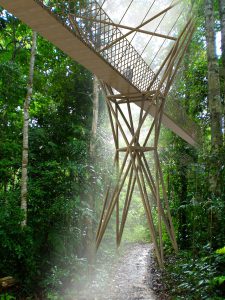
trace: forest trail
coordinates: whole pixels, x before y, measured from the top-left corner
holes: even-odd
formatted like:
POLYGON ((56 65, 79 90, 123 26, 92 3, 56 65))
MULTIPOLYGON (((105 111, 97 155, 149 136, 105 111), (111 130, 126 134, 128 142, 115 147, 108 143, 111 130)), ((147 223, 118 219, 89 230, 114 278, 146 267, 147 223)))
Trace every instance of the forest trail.
POLYGON ((88 289, 86 289, 78 299, 81 300, 137 300, 156 300, 157 296, 150 287, 152 286, 152 279, 149 270, 149 266, 151 265, 152 255, 152 245, 135 243, 128 246, 116 263, 106 266, 105 267, 103 272, 99 269, 96 275, 96 277, 91 284, 88 289))

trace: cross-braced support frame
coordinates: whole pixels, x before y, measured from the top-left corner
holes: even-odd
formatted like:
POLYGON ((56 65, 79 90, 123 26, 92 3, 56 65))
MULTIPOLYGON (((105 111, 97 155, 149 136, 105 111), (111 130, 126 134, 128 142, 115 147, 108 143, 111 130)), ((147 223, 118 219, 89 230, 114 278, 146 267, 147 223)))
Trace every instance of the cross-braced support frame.
POLYGON ((152 241, 154 243, 155 251, 158 262, 161 267, 163 266, 163 252, 162 229, 163 223, 173 247, 177 253, 178 249, 176 240, 174 227, 172 221, 166 188, 163 177, 162 169, 159 158, 158 147, 159 137, 165 102, 166 97, 173 81, 181 61, 190 41, 194 26, 192 21, 189 21, 160 68, 159 72, 163 71, 163 75, 157 90, 152 90, 153 82, 150 85, 148 91, 141 93, 117 94, 110 86, 103 82, 101 84, 106 96, 106 100, 116 151, 114 160, 117 171, 117 175, 116 182, 113 187, 109 186, 107 190, 96 238, 96 244, 98 249, 106 229, 114 210, 116 210, 116 236, 118 247, 120 244, 135 186, 138 188, 147 219, 152 241), (144 131, 145 135, 144 140, 141 136, 147 116, 150 111, 154 111, 154 117, 146 133, 146 125, 144 131), (140 108, 138 121, 135 122, 134 115, 131 106, 132 103, 138 104, 140 108), (120 199, 122 191, 125 191, 125 198, 123 202, 122 213, 120 217, 120 199), (149 151, 152 155, 154 163, 154 167, 150 166, 148 159, 149 151), (154 209, 157 213, 158 221, 154 225, 153 214, 154 209), (120 138, 122 138, 123 145, 121 145, 120 138))
POLYGON ((162 95, 150 95, 146 94, 128 95, 131 97, 114 95, 113 89, 103 83, 103 88, 107 96, 106 101, 116 149, 115 159, 115 163, 117 170, 117 177, 115 185, 110 194, 109 187, 106 196, 97 234, 97 247, 99 246, 114 209, 116 209, 116 223, 117 245, 119 246, 122 236, 135 185, 137 185, 145 211, 152 240, 154 244, 157 258, 161 267, 163 263, 162 226, 162 220, 176 252, 177 246, 174 229, 172 222, 167 195, 158 154, 158 142, 163 108, 165 100, 162 95), (145 120, 144 108, 155 103, 156 111, 155 116, 146 135, 144 142, 141 143, 140 138, 141 131, 145 120), (134 118, 131 108, 131 102, 141 102, 138 124, 135 129, 134 118), (119 216, 119 201, 121 192, 124 187, 126 189, 126 193, 122 215, 119 216), (154 158, 154 167, 151 171, 146 154, 152 151, 154 158), (158 229, 153 221, 153 209, 157 209, 158 219, 158 229), (125 147, 119 147, 119 136, 122 136, 125 147), (119 155, 122 151, 124 153, 121 165, 119 167, 119 155), (126 106, 128 118, 126 117, 122 106, 126 106), (129 134, 127 134, 122 122, 125 123, 129 134), (152 199, 150 202, 149 189, 152 195, 152 199), (148 145, 150 141, 153 145, 148 145), (163 197, 162 202, 161 193, 163 197))

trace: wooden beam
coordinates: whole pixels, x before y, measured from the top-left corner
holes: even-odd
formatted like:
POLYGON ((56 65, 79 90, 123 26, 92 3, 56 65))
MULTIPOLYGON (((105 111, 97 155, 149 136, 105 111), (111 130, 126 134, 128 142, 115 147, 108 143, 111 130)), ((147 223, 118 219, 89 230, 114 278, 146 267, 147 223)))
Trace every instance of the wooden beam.
POLYGON ((178 39, 175 37, 164 34, 159 33, 150 31, 149 30, 145 30, 139 29, 129 26, 116 23, 102 20, 101 19, 89 18, 84 16, 80 16, 75 14, 70 14, 70 16, 72 16, 77 19, 81 19, 88 20, 94 22, 103 24, 113 26, 124 29, 131 30, 134 32, 144 33, 145 34, 155 36, 162 38, 171 40, 175 41, 178 39))
POLYGON ((178 2, 171 5, 165 9, 149 19, 142 23, 138 26, 135 28, 134 28, 127 33, 115 40, 111 43, 106 46, 102 49, 101 48, 100 53, 106 50, 112 46, 116 43, 125 38, 131 34, 147 24, 161 15, 165 13, 171 9, 176 5, 178 4, 178 2))
MULTIPOLYGON (((132 152, 138 151, 143 152, 147 152, 155 150, 155 147, 149 147, 135 146, 131 146, 129 147, 132 152)), ((117 151, 121 152, 125 152, 127 151, 127 147, 122 147, 124 148, 118 148, 117 151)))

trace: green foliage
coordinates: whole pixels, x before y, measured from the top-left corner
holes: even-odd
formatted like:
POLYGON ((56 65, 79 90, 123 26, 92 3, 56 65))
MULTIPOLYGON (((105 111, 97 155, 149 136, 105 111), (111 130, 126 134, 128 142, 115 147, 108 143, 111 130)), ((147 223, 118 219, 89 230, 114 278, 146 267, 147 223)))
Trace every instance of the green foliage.
POLYGON ((171 292, 172 297, 176 296, 175 300, 176 299, 188 299, 192 300, 203 299, 216 299, 216 297, 219 297, 219 291, 215 286, 215 282, 216 278, 212 279, 217 273, 218 262, 217 261, 213 254, 210 254, 210 248, 207 246, 205 250, 208 249, 206 257, 202 252, 201 256, 193 257, 191 251, 182 251, 177 259, 170 259, 167 268, 167 285, 171 292), (172 289, 169 288, 172 286, 172 289))
POLYGON ((2 198, 0 202, 2 208, 0 214, 0 236, 1 244, 0 251, 1 259, 0 263, 1 277, 8 276, 10 275, 14 277, 25 286, 30 286, 35 279, 36 268, 35 253, 34 242, 33 237, 32 228, 28 227, 24 229, 21 228, 21 223, 23 216, 19 207, 18 202, 18 190, 17 193, 10 193, 7 198, 2 198))
POLYGON ((212 280, 212 284, 216 287, 217 287, 221 290, 225 292, 225 274, 224 270, 225 266, 225 247, 218 249, 214 252, 217 254, 216 257, 217 262, 220 268, 219 267, 220 274, 219 276, 215 276, 212 280))
POLYGON ((31 40, 31 30, 10 15, 5 12, 0 21, 5 30, 0 30, 0 43, 2 51, 0 53, 0 111, 1 115, 0 130, 0 203, 1 207, 0 216, 0 277, 11 275, 18 280, 19 289, 15 295, 43 295, 47 290, 62 293, 62 284, 65 288, 75 281, 81 278, 86 271, 87 265, 83 248, 84 243, 82 218, 87 206, 85 202, 83 191, 88 182, 89 172, 88 166, 89 138, 91 125, 92 109, 91 101, 92 83, 91 74, 80 65, 72 61, 49 43, 39 37, 34 78, 34 92, 32 96, 30 111, 28 186, 28 226, 21 228, 21 222, 24 217, 20 209, 20 190, 22 139, 22 109, 26 91, 29 64, 31 40))
POLYGON ((12 300, 17 299, 15 297, 7 293, 5 294, 0 294, 0 300, 12 300))
MULTIPOLYGON (((224 248, 214 251, 218 248, 223 246, 225 242, 225 192, 224 188, 225 176, 225 153, 223 149, 213 152, 210 144, 211 132, 210 111, 208 107, 207 96, 208 91, 207 80, 207 59, 204 38, 204 22, 200 8, 197 23, 197 29, 186 55, 183 66, 171 94, 172 99, 177 98, 181 101, 190 117, 196 121, 201 128, 201 145, 196 149, 189 146, 171 132, 164 131, 162 141, 164 147, 160 154, 163 164, 165 180, 167 183, 169 200, 171 205, 171 211, 177 233, 177 237, 180 253, 177 259, 173 258, 168 258, 167 272, 168 288, 173 287, 171 294, 172 299, 224 299, 225 295, 224 270, 224 248), (214 192, 212 192, 212 184, 214 184, 214 192)), ((163 235, 169 253, 171 253, 167 237, 163 235)))
POLYGON ((220 285, 224 283, 225 281, 225 276, 216 276, 218 277, 214 277, 212 281, 213 284, 216 285, 220 285))
POLYGON ((217 255, 218 254, 224 254, 225 256, 225 247, 222 248, 216 250, 217 255))
MULTIPOLYGON (((147 221, 142 201, 140 200, 140 196, 138 192, 134 192, 132 200, 127 218, 127 220, 124 231, 123 239, 124 241, 133 243, 134 242, 149 242, 150 240, 150 233, 149 233, 147 221)), ((122 215, 122 210, 121 213, 122 215)))

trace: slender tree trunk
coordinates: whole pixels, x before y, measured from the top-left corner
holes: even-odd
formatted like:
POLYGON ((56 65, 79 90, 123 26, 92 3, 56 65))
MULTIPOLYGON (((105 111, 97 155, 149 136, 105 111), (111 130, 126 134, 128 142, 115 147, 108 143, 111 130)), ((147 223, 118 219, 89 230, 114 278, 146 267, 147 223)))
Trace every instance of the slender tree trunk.
POLYGON ((95 157, 95 150, 96 144, 97 128, 98 120, 99 102, 99 85, 97 77, 94 74, 93 83, 93 113, 92 126, 91 135, 90 150, 90 154, 92 161, 95 157))
MULTIPOLYGON (((180 249, 188 249, 189 247, 188 221, 188 214, 187 207, 189 203, 188 202, 188 164, 180 158, 179 157, 178 164, 179 176, 180 180, 179 197, 180 204, 179 213, 179 230, 178 228, 179 236, 179 241, 180 249)), ((187 114, 189 113, 190 105, 190 94, 188 74, 189 66, 191 57, 190 56, 190 50, 188 47, 186 54, 184 58, 184 64, 185 72, 184 70, 185 93, 185 106, 185 110, 187 114)), ((182 148, 180 150, 184 152, 185 152, 186 146, 183 142, 182 144, 182 148)))
POLYGON ((221 106, 220 87, 219 68, 217 59, 216 54, 215 33, 214 26, 215 26, 213 4, 213 0, 205 0, 205 22, 206 34, 207 48, 208 70, 208 103, 210 112, 211 126, 211 143, 213 151, 218 150, 222 145, 222 134, 221 113, 221 106))
POLYGON ((22 228, 23 227, 27 225, 27 205, 28 195, 27 197, 28 191, 27 187, 28 181, 28 155, 29 143, 28 145, 29 139, 29 110, 33 89, 33 81, 34 69, 36 50, 37 37, 37 33, 33 31, 33 36, 31 53, 29 71, 29 75, 27 87, 27 94, 24 102, 23 119, 23 140, 22 161, 22 168, 21 189, 21 208, 24 212, 24 219, 21 224, 22 228))
MULTIPOLYGON (((93 83, 93 109, 92 128, 91 132, 90 151, 90 160, 92 165, 95 165, 96 153, 96 145, 97 127, 98 123, 99 101, 99 83, 97 78, 94 74, 93 83)), ((95 242, 94 235, 94 226, 93 221, 89 216, 88 219, 86 223, 87 229, 87 254, 89 263, 91 266, 94 262, 95 250, 94 240, 95 242)), ((94 186, 95 184, 94 180, 95 174, 91 174, 91 190, 89 193, 88 202, 88 206, 91 211, 94 212, 95 206, 95 190, 94 186)), ((90 270, 90 274, 92 270, 92 268, 91 267, 90 270)))
POLYGON ((12 55, 12 61, 14 61, 16 57, 17 47, 16 32, 16 25, 15 23, 16 21, 14 17, 13 22, 13 28, 12 26, 13 32, 13 44, 14 48, 12 49, 14 49, 12 55))
POLYGON ((214 194, 220 195, 221 186, 219 173, 220 165, 220 151, 222 147, 223 143, 222 124, 222 107, 220 91, 220 84, 219 67, 217 58, 216 53, 216 42, 214 13, 213 4, 214 0, 205 0, 205 20, 206 36, 207 48, 208 70, 208 103, 210 115, 211 135, 211 151, 210 168, 209 185, 210 191, 214 194))
POLYGON ((190 49, 188 48, 185 55, 184 60, 184 73, 185 89, 185 96, 184 107, 187 114, 189 114, 190 106, 190 95, 189 82, 188 75, 190 60, 190 49))
POLYGON ((224 73, 225 71, 225 1, 223 0, 219 0, 219 10, 220 16, 221 32, 221 43, 222 57, 222 61, 224 69, 224 73))
POLYGON ((180 178, 179 201, 180 199, 179 218, 179 230, 178 230, 180 237, 179 239, 180 249, 188 249, 189 247, 188 223, 188 219, 187 206, 188 202, 187 201, 187 195, 188 181, 187 176, 188 170, 186 165, 184 165, 180 162, 179 170, 180 178))
POLYGON ((224 100, 223 101, 223 119, 225 123, 225 108, 224 110, 225 102, 225 1, 223 0, 219 0, 219 9, 220 15, 221 33, 221 41, 222 59, 222 70, 221 74, 222 76, 224 100))

